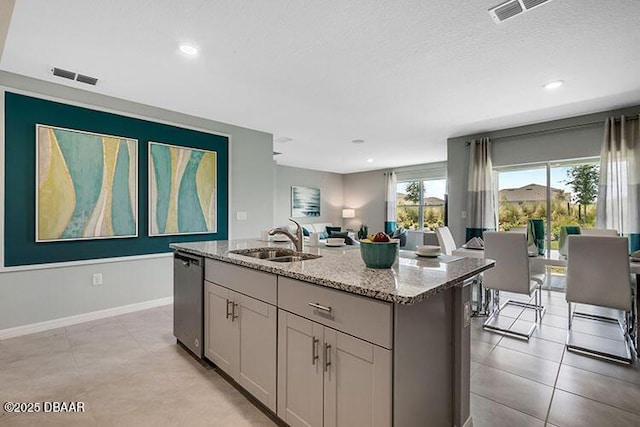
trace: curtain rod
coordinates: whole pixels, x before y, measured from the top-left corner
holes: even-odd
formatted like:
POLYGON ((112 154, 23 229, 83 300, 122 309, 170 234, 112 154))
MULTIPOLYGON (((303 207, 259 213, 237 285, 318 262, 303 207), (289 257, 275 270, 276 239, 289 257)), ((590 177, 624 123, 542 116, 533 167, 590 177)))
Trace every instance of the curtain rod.
MULTIPOLYGON (((544 130, 527 132, 517 134, 498 137, 491 138, 489 139, 493 142, 497 140, 516 138, 525 136, 545 134, 550 133, 561 132, 569 130, 591 127, 597 125, 603 125, 605 120, 600 120, 602 121, 592 122, 576 125, 562 127, 544 130)), ((632 116, 625 117, 626 120, 639 120, 640 115, 634 115, 632 116)), ((471 144, 471 141, 466 141, 464 145, 468 146, 471 144)), ((618 122, 620 121, 619 117, 614 120, 618 122)))

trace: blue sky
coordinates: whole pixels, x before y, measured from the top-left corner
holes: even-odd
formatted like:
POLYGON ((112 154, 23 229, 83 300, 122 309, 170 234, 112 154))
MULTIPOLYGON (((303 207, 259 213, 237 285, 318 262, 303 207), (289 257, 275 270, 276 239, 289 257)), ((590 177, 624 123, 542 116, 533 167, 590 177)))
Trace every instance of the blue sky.
MULTIPOLYGON (((500 190, 508 188, 518 188, 533 183, 541 185, 546 185, 546 168, 539 168, 539 169, 502 172, 499 173, 499 188, 500 190)), ((568 167, 553 167, 551 170, 551 187, 566 190, 564 191, 571 192, 570 187, 562 181, 568 180, 567 171, 568 171, 568 167)))
MULTIPOLYGON (((518 188, 533 183, 542 185, 546 185, 546 170, 543 168, 540 169, 500 172, 499 177, 499 189, 512 188, 518 188)), ((551 186, 554 188, 564 189, 569 192, 571 191, 569 187, 561 181, 567 180, 567 167, 556 167, 551 169, 551 186)), ((443 199, 446 191, 446 180, 427 180, 426 197, 437 197, 443 199)), ((398 192, 406 193, 406 188, 409 183, 398 183, 398 192)))
MULTIPOLYGON (((508 171, 501 171, 498 175, 498 181, 499 190, 510 188, 518 188, 532 183, 542 185, 546 185, 546 166, 537 166, 539 167, 532 166, 531 169, 527 169, 508 171)), ((564 182, 569 180, 568 173, 569 166, 551 166, 551 187, 564 190, 568 193, 571 193, 571 188, 564 182)), ((443 199, 446 191, 446 180, 433 180, 427 181, 426 197, 437 197, 443 199)), ((406 193, 406 188, 409 183, 398 183, 398 192, 406 193)), ((592 163, 588 161, 583 163, 592 163)))

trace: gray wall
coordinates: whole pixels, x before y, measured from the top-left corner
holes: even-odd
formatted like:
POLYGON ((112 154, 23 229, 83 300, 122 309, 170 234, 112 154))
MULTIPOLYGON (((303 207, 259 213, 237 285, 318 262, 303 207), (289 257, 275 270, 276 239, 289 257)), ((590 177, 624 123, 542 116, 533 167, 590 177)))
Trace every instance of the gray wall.
POLYGON ((321 203, 320 216, 311 218, 296 218, 300 223, 323 222, 329 222, 335 225, 343 226, 342 211, 344 198, 343 193, 343 175, 339 174, 277 165, 275 191, 273 196, 275 209, 273 226, 286 225, 291 214, 291 186, 297 186, 319 188, 321 192, 321 203))
POLYGON ((448 224, 458 247, 464 243, 466 223, 461 214, 466 210, 468 169, 468 148, 465 143, 469 140, 484 136, 494 139, 493 148, 493 166, 517 165, 556 160, 565 160, 599 156, 603 137, 603 122, 608 117, 618 117, 623 114, 634 115, 640 113, 640 106, 630 108, 598 113, 514 128, 447 139, 447 179, 449 202, 448 224))
MULTIPOLYGON (((94 261, 90 263, 69 267, 57 267, 28 271, 0 271, 0 330, 89 312, 168 297, 172 296, 172 259, 168 256, 119 262, 94 261), (100 286, 91 286, 92 273, 102 273, 104 283, 100 286)), ((272 154, 272 134, 265 133, 157 108, 0 71, 0 84, 4 89, 66 103, 214 132, 227 134, 231 137, 230 152, 230 238, 258 236, 260 230, 272 226, 274 207, 273 202, 275 165, 272 154), (237 211, 247 212, 247 220, 236 220, 237 211)), ((2 147, 4 147, 4 132, 1 133, 2 147)), ((5 117, 0 117, 2 124, 5 117)))
POLYGON ((363 223, 368 225, 370 233, 384 230, 385 214, 385 178, 383 169, 374 171, 357 173, 344 175, 344 203, 346 207, 355 209, 356 218, 352 221, 353 228, 357 228, 363 223))

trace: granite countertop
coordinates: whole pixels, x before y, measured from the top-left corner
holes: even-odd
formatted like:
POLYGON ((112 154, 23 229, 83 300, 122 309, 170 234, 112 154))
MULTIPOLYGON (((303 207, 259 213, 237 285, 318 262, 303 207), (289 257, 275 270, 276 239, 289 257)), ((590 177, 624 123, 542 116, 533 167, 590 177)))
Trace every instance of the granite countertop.
POLYGON ((252 239, 225 241, 209 241, 186 243, 174 243, 169 246, 173 249, 225 262, 344 291, 384 301, 402 304, 413 304, 451 287, 493 266, 495 262, 491 260, 441 256, 437 258, 425 258, 416 256, 414 252, 401 250, 398 260, 391 269, 373 269, 367 268, 361 258, 358 246, 345 246, 337 248, 323 246, 313 247, 305 247, 304 252, 323 256, 316 259, 286 263, 280 263, 257 259, 229 252, 229 251, 264 247, 293 249, 293 245, 289 243, 266 242, 252 239))

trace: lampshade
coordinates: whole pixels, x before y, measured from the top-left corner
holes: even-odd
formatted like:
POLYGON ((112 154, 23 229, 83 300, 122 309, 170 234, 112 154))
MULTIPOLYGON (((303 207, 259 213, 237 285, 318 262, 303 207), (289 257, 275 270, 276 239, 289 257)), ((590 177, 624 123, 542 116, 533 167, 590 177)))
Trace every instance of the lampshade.
POLYGON ((355 210, 353 209, 343 209, 342 212, 342 217, 345 218, 354 218, 355 216, 355 210))

